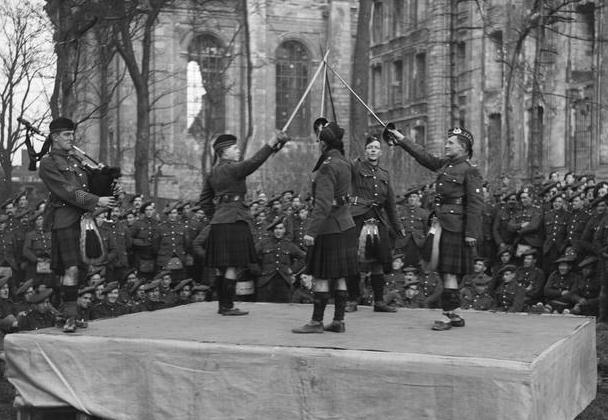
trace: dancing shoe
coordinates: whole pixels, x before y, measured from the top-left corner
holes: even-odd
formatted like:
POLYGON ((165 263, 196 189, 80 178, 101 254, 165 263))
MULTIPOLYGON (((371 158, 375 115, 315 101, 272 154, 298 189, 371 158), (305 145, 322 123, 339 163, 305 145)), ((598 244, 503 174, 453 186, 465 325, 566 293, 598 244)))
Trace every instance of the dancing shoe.
POLYGON ((397 312, 397 309, 391 306, 390 306, 383 302, 375 302, 374 305, 374 312, 381 312, 392 313, 397 312))
POLYGON ((443 331, 448 330, 452 328, 451 322, 446 321, 442 320, 435 320, 433 326, 432 325, 432 330, 439 331, 443 331))
POLYGON ((314 321, 310 321, 309 323, 297 328, 292 329, 293 334, 294 333, 300 334, 317 333, 323 333, 324 329, 322 322, 314 321))
POLYGON ((450 323, 452 327, 464 327, 465 325, 465 320, 457 314, 452 312, 448 313, 444 313, 444 315, 448 317, 450 319, 450 323))
POLYGON ((345 325, 344 321, 340 321, 334 320, 331 323, 324 326, 324 331, 339 333, 344 333, 345 331, 345 325))
POLYGON ((72 333, 76 332, 77 326, 74 318, 71 317, 67 319, 63 327, 63 332, 66 333, 72 333))
POLYGON ((218 313, 224 316, 239 316, 246 315, 250 312, 244 311, 237 308, 219 308, 218 313))

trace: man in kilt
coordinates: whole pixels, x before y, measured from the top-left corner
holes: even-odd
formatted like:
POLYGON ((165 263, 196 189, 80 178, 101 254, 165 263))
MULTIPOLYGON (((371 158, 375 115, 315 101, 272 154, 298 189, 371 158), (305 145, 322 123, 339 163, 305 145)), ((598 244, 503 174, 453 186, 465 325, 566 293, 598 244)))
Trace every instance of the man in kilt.
POLYGON ((52 121, 49 126, 50 134, 44 146, 52 145, 50 153, 43 157, 40 162, 39 176, 50 192, 50 196, 45 215, 45 222, 51 227, 51 266, 54 271, 61 279, 61 289, 63 296, 65 321, 64 332, 72 332, 76 330, 75 318, 77 314, 77 307, 79 272, 78 267, 83 264, 80 252, 80 218, 84 212, 94 210, 97 206, 102 207, 114 206, 116 202, 112 196, 100 197, 88 191, 88 182, 86 170, 80 159, 74 156, 72 146, 74 136, 75 124, 69 119, 61 117, 52 121))
POLYGON ((348 194, 351 184, 351 172, 350 163, 345 159, 342 138, 345 131, 333 122, 324 126, 319 134, 319 143, 322 154, 313 170, 315 174, 312 187, 313 205, 310 222, 304 237, 305 244, 308 248, 306 272, 313 276, 313 308, 312 321, 291 331, 295 333, 320 333, 324 331, 345 332, 344 315, 347 298, 346 277, 358 274, 357 241, 355 224, 348 207, 348 194), (333 322, 324 327, 323 322, 324 311, 330 296, 332 291, 335 307, 333 322))
POLYGON ((428 153, 419 145, 389 125, 384 133, 389 140, 393 141, 415 158, 417 162, 438 174, 436 181, 435 218, 428 239, 433 241, 431 256, 426 255, 425 259, 431 263, 437 262, 437 271, 442 274, 444 287, 441 297, 441 303, 444 314, 442 319, 435 321, 433 330, 446 330, 454 326, 464 326, 464 319, 454 312, 460 305, 458 287, 459 279, 465 274, 472 272, 473 259, 476 255, 477 240, 481 238, 482 220, 481 213, 483 205, 482 178, 477 168, 468 161, 472 156, 474 139, 470 132, 462 128, 449 129, 445 149, 445 158, 439 158, 428 153))
MULTIPOLYGON (((377 137, 367 136, 364 159, 358 158, 354 160, 351 167, 352 173, 352 183, 350 207, 359 237, 359 261, 367 266, 365 271, 371 271, 371 283, 374 299, 374 312, 396 312, 397 308, 387 305, 384 301, 384 273, 391 272, 392 252, 392 245, 396 237, 401 231, 401 225, 397 216, 395 197, 391 183, 389 172, 385 169, 379 166, 379 159, 382 155, 381 142, 377 137)), ((347 277, 347 285, 349 297, 349 304, 346 311, 354 311, 360 298, 360 274, 347 277)))
POLYGON ((210 220, 210 229, 206 245, 206 266, 218 269, 215 284, 219 305, 218 314, 229 316, 245 315, 249 313, 234 307, 235 287, 239 269, 247 268, 251 264, 257 262, 257 255, 248 222, 250 217, 245 201, 247 191, 246 178, 263 164, 271 154, 277 151, 289 138, 285 133, 279 132, 250 159, 240 161, 241 152, 237 144, 237 138, 230 134, 222 134, 214 141, 213 146, 217 162, 205 179, 200 198, 200 205, 210 220))

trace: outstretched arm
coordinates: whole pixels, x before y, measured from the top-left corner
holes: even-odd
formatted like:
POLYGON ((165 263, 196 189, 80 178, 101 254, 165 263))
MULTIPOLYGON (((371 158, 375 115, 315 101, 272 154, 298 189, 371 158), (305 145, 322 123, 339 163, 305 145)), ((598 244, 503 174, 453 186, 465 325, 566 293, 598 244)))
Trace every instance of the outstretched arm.
POLYGON ((412 156, 421 165, 433 171, 435 171, 442 167, 445 163, 445 159, 439 158, 429 153, 420 145, 415 143, 411 138, 407 137, 397 130, 387 129, 396 138, 396 144, 402 148, 412 156))

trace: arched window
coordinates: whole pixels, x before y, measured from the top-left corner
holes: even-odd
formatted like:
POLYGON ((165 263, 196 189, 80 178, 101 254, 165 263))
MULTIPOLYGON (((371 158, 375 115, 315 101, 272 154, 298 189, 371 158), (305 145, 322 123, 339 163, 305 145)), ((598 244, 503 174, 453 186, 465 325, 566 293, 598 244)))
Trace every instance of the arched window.
MULTIPOLYGON (((304 45, 296 41, 286 41, 278 47, 276 57, 276 128, 281 129, 288 120, 305 90, 309 82, 310 64, 310 56, 304 45)), ((301 137, 308 136, 311 130, 310 111, 310 103, 307 97, 294 119, 288 128, 287 132, 294 137, 301 137)))
POLYGON ((225 128, 225 98, 226 92, 224 84, 224 76, 227 62, 224 49, 215 37, 208 35, 200 35, 191 42, 188 49, 187 85, 187 122, 189 133, 198 138, 209 138, 223 132, 225 128))

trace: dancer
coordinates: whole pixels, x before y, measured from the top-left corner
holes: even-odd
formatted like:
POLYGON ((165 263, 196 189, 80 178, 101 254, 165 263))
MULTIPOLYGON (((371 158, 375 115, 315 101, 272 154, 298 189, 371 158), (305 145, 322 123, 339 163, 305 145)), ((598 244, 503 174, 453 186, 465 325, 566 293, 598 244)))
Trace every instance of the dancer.
MULTIPOLYGON (((359 260, 367 271, 371 271, 371 283, 374 299, 374 312, 396 312, 397 308, 387 305, 384 301, 384 274, 391 271, 392 254, 391 249, 394 240, 401 230, 401 226, 397 216, 395 197, 391 183, 389 171, 379 166, 379 160, 382 155, 381 141, 376 137, 369 135, 366 139, 365 157, 355 159, 352 164, 351 213, 353 217, 359 237, 359 260)), ((348 299, 347 312, 355 311, 360 298, 360 273, 347 278, 348 299)))
POLYGON ((433 254, 426 261, 438 261, 437 271, 442 274, 444 287, 441 297, 441 304, 445 316, 434 323, 432 330, 447 330, 454 326, 461 327, 465 325, 464 319, 454 312, 460 305, 458 286, 459 280, 464 274, 471 273, 476 252, 477 241, 481 236, 481 212, 483 205, 482 178, 478 170, 468 161, 472 157, 474 140, 472 134, 465 129, 457 127, 449 130, 445 148, 445 158, 440 158, 427 153, 424 148, 402 134, 390 123, 383 134, 387 141, 393 141, 416 159, 418 163, 438 173, 436 182, 435 217, 431 231, 434 241, 433 254))
POLYGON ((235 284, 239 270, 258 260, 248 222, 250 215, 244 201, 247 193, 246 178, 263 164, 271 154, 279 150, 290 138, 283 132, 279 132, 250 159, 240 161, 241 151, 237 145, 237 138, 230 134, 222 134, 214 141, 213 146, 217 162, 206 177, 200 199, 200 205, 210 220, 210 230, 206 246, 206 266, 218 269, 215 285, 218 296, 218 314, 229 316, 245 315, 249 312, 234 308, 235 284))
POLYGON ((345 332, 344 315, 347 297, 346 277, 358 274, 357 242, 355 225, 348 207, 348 193, 351 183, 351 166, 344 156, 343 141, 344 130, 332 121, 323 127, 318 134, 321 156, 313 170, 315 174, 313 185, 313 207, 308 228, 304 237, 305 244, 309 247, 307 257, 307 272, 313 276, 313 289, 314 295, 312 321, 291 331, 295 333, 323 333, 323 330, 340 333, 345 332), (323 322, 324 311, 330 296, 330 292, 333 292, 335 307, 333 322, 324 327, 323 322))

